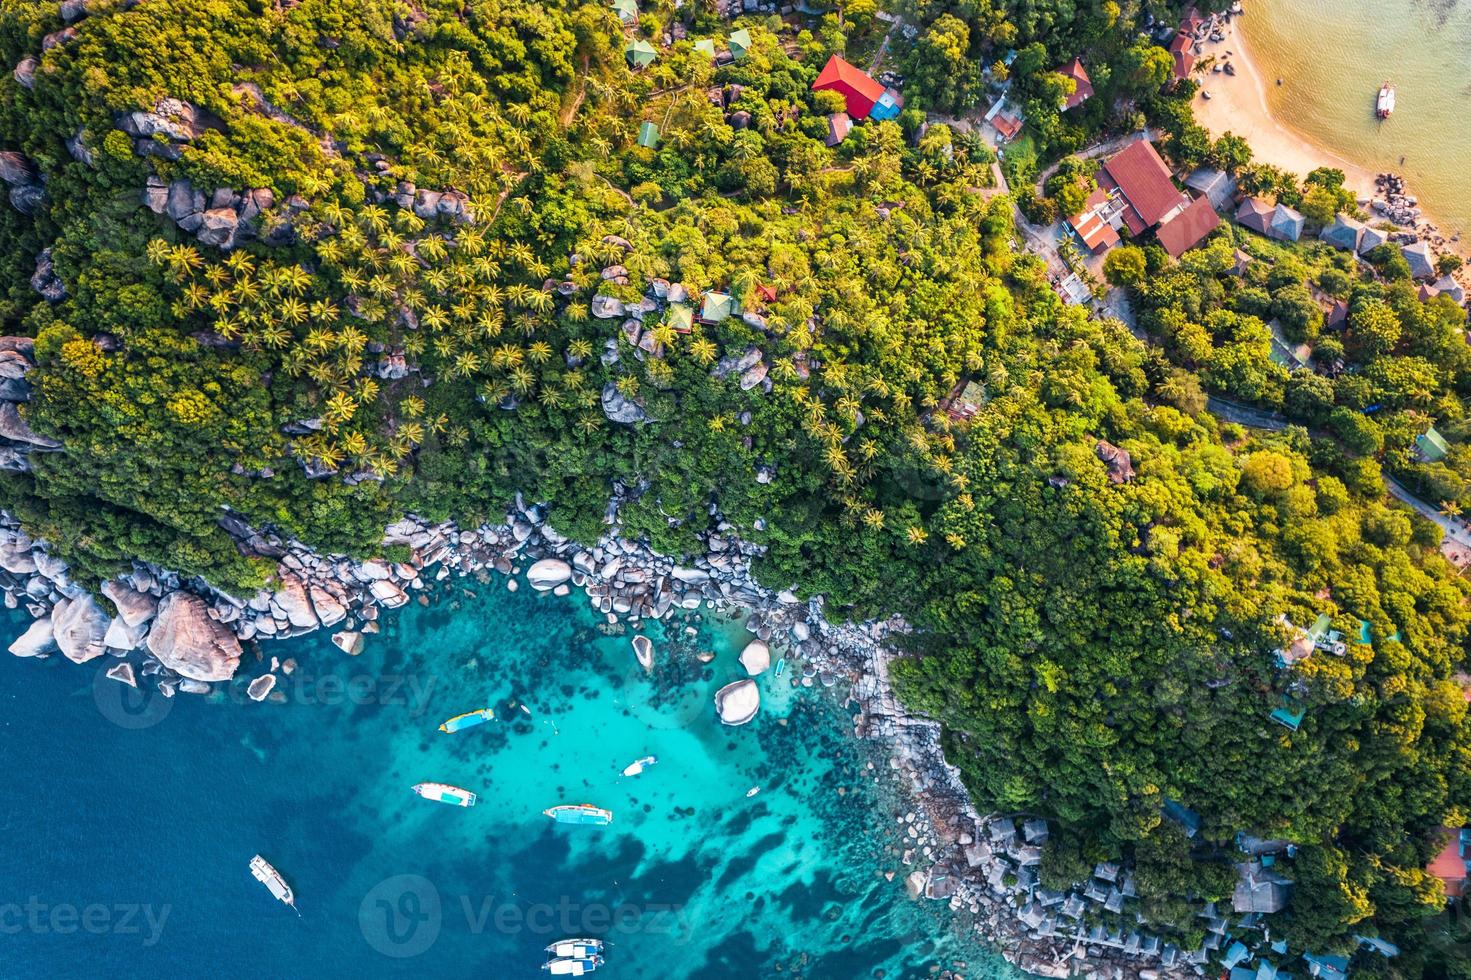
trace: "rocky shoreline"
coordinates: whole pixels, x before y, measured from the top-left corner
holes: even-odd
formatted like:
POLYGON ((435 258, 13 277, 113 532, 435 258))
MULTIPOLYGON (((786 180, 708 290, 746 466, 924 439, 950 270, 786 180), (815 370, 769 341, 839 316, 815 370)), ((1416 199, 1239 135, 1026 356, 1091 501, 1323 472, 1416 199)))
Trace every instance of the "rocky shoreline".
MULTIPOLYGON (((900 618, 861 624, 826 622, 820 598, 805 603, 789 592, 771 592, 752 579, 749 562, 761 548, 741 541, 723 521, 703 537, 707 553, 683 566, 613 532, 591 549, 565 538, 546 523, 542 507, 517 503, 503 524, 468 530, 406 518, 386 529, 384 550, 409 555, 406 561, 325 556, 228 515, 221 523, 245 553, 278 561, 278 588, 241 599, 144 562, 102 585, 100 598, 71 580, 64 565, 8 515, 0 512, 0 594, 8 608, 25 607, 35 622, 9 649, 17 656, 61 655, 79 664, 108 657, 107 677, 137 687, 152 685, 165 695, 207 694, 220 684, 243 685, 251 700, 283 700, 275 684, 297 666, 251 649, 249 643, 330 628, 335 646, 356 656, 384 610, 400 607, 434 583, 456 576, 502 574, 513 591, 523 578, 531 588, 563 595, 580 588, 612 628, 702 608, 747 613, 746 627, 756 638, 741 661, 753 675, 767 669, 767 647, 783 649, 794 665, 792 684, 844 689, 859 709, 854 735, 881 740, 891 747, 889 764, 911 797, 898 832, 910 841, 902 857, 904 881, 913 897, 944 901, 974 924, 975 932, 1027 972, 1046 976, 1139 977, 1144 980, 1202 972, 1204 950, 1196 962, 1175 954, 1153 937, 1112 935, 1082 922, 1098 883, 1070 894, 1048 893, 1035 880, 1047 823, 977 813, 955 769, 943 759, 938 724, 907 714, 889 684, 890 638, 908 630, 900 618)), ((737 717, 722 718, 737 725, 753 717, 754 685, 742 691, 737 717)), ((1127 878, 1113 869, 1120 894, 1131 893, 1127 878)))

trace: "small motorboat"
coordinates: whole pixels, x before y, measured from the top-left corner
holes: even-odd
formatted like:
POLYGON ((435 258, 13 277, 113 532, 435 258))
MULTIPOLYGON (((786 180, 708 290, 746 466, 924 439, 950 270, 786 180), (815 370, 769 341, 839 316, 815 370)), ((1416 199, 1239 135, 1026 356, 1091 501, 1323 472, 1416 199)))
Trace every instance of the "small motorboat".
POLYGON ((584 976, 590 974, 603 964, 603 958, 599 956, 588 958, 556 958, 543 965, 543 969, 547 971, 552 975, 565 976, 584 976))
POLYGON ((784 657, 779 659, 775 667, 774 676, 779 677, 784 673, 786 666, 786 660, 784 657))
POLYGON ((426 799, 450 804, 463 807, 470 807, 476 805, 478 799, 475 793, 452 785, 434 782, 416 783, 412 788, 415 793, 426 799))
POLYGON ((439 731, 443 733, 453 733, 495 719, 494 711, 487 707, 453 716, 439 726, 439 731))
POLYGON ((656 756, 646 756, 631 763, 622 770, 622 775, 626 777, 630 777, 639 775, 649 768, 657 764, 658 760, 656 756))
POLYGON ((1376 114, 1379 119, 1388 119, 1395 109, 1395 90, 1386 79, 1379 91, 1376 102, 1376 114))
POLYGON ((546 947, 544 951, 559 959, 590 959, 600 957, 603 951, 603 942, 597 939, 587 938, 574 938, 560 940, 546 947))
POLYGON ((751 798, 757 795, 761 790, 761 786, 754 786, 745 793, 746 798, 751 798))
POLYGON ((543 811, 544 815, 560 823, 576 825, 605 826, 611 823, 614 817, 610 811, 588 803, 569 805, 558 805, 543 811))

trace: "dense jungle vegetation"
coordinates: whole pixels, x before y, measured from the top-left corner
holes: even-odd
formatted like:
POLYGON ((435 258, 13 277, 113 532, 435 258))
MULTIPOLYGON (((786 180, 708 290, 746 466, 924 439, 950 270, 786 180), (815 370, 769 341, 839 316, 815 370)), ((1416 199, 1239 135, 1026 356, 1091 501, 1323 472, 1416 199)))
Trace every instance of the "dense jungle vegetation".
POLYGON ((617 483, 623 531, 674 555, 698 550, 713 502, 745 539, 766 545, 762 581, 826 596, 831 615, 903 614, 919 629, 897 679, 912 707, 935 716, 982 808, 1045 815, 1060 824, 1043 862, 1045 883, 1084 880, 1095 861, 1126 856, 1138 867, 1141 910, 1186 945, 1200 941, 1202 903, 1230 898, 1237 831, 1296 842, 1293 900, 1272 926, 1299 949, 1350 951, 1363 933, 1391 937, 1405 952, 1362 968, 1413 975, 1431 967, 1425 932, 1445 902, 1424 865, 1471 806, 1471 735, 1464 692, 1467 587, 1438 551, 1440 529, 1385 497, 1383 471, 1413 469, 1405 453, 1424 420, 1460 438, 1469 377, 1462 311, 1320 251, 1248 244, 1255 261, 1237 276, 1231 230, 1175 265, 1147 248, 1130 283, 1152 345, 1057 299, 1041 261, 1018 250, 1011 199, 991 187, 992 152, 976 137, 924 116, 977 106, 987 65, 1014 78, 1045 156, 1071 153, 1096 134, 1158 121, 1177 163, 1231 150, 1202 144, 1179 94, 1160 95, 1169 56, 1137 30, 1148 15, 1178 20, 1171 5, 1047 0, 911 0, 902 6, 921 33, 898 51, 913 80, 899 121, 860 125, 836 148, 825 146, 833 95, 809 90, 826 57, 883 34, 868 0, 798 30, 752 17, 746 57, 718 65, 692 41, 730 34, 703 4, 653 4, 628 26, 601 2, 308 0, 90 0, 66 37, 57 4, 0 0, 0 44, 10 65, 35 56, 33 81, 0 78, 0 137, 45 175, 45 203, 31 215, 0 207, 3 330, 36 338, 28 423, 65 446, 0 479, 0 502, 94 580, 136 555, 239 592, 265 583, 270 564, 243 557, 217 522, 225 510, 324 548, 369 555, 400 512, 471 522, 499 518, 517 491, 545 503, 563 533, 595 540, 617 483), (270 190, 254 238, 217 249, 143 204, 150 177, 213 191, 270 190), (693 294, 693 322, 646 319, 639 346, 597 297, 635 304, 655 278, 693 294), (1272 317, 1345 365, 1336 376, 1285 372, 1267 358, 1272 317), (1343 634, 1371 640, 1280 668, 1274 650, 1323 612, 1343 634), (1206 388, 1285 413, 1297 424, 1275 434, 1223 424, 1206 411, 1206 388), (190 133, 128 136, 120 121, 180 99, 200 110, 190 133), (1056 65, 1085 50, 1098 96, 1064 120, 1056 65), (37 254, 48 246, 67 296, 50 303, 30 287, 37 254), (1350 303, 1347 328, 1325 332, 1313 290, 1350 303), (1202 815, 1194 840, 1161 813, 1167 799, 1202 815), (746 387, 730 364, 754 347, 766 376, 746 387), (730 295, 733 315, 701 321, 700 294, 730 295), (635 71, 624 52, 633 37, 654 43, 657 60, 635 71), (1133 478, 1098 458, 1100 439, 1131 454, 1133 478), (1295 732, 1267 718, 1285 699, 1307 712, 1295 732), (630 406, 643 422, 611 421, 607 404, 630 406), (951 410, 964 389, 975 414, 951 410))

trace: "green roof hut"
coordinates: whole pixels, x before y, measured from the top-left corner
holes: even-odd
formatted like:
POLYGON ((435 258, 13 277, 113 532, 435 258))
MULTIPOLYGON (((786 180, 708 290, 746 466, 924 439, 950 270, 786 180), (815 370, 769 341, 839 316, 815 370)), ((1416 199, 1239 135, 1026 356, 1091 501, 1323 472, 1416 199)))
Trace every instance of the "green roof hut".
POLYGON ((613 0, 610 6, 617 14, 621 22, 625 24, 636 22, 639 12, 636 0, 613 0))
POLYGON ((738 61, 743 59, 753 45, 751 35, 747 29, 742 28, 732 33, 729 37, 729 48, 734 59, 738 61))
POLYGON ((694 50, 708 55, 712 60, 716 58, 717 53, 714 40, 709 38, 703 38, 694 42, 694 50))
POLYGON ((660 137, 660 132, 657 125, 648 121, 644 121, 640 127, 637 141, 640 146, 652 149, 657 147, 660 137))
POLYGON ((637 68, 643 68, 653 63, 657 57, 657 51, 650 43, 642 39, 636 39, 629 44, 626 49, 626 56, 631 65, 637 68))

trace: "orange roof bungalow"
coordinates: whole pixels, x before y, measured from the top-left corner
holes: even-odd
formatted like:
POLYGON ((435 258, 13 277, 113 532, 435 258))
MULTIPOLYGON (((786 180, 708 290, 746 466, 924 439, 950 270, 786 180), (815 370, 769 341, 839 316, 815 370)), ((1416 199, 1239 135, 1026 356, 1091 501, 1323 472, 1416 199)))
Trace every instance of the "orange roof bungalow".
POLYGON ((1441 880, 1447 899, 1456 899, 1467 893, 1468 862, 1466 854, 1471 853, 1471 828, 1450 829, 1440 828, 1444 846, 1426 868, 1428 873, 1441 880))
POLYGON ((844 97, 848 117, 856 121, 871 118, 879 121, 897 118, 903 102, 898 95, 888 90, 879 82, 837 55, 832 55, 812 86, 812 91, 836 91, 844 97))
POLYGON ((1193 37, 1199 30, 1205 21, 1195 6, 1191 6, 1186 12, 1179 27, 1180 33, 1187 34, 1193 37))
POLYGON ((1084 209, 1081 213, 1068 219, 1068 223, 1090 251, 1095 255, 1118 244, 1120 240, 1119 232, 1109 223, 1104 206, 1109 203, 1109 196, 1107 191, 1101 187, 1096 189, 1086 202, 1084 209))
POLYGON ((1069 111, 1075 108, 1091 97, 1094 93, 1090 78, 1080 59, 1075 57, 1071 62, 1059 69, 1058 73, 1073 80, 1076 86, 1074 91, 1065 101, 1062 106, 1062 111, 1069 111))

